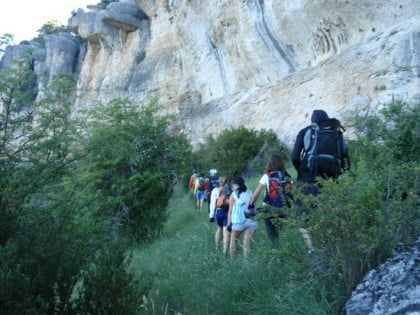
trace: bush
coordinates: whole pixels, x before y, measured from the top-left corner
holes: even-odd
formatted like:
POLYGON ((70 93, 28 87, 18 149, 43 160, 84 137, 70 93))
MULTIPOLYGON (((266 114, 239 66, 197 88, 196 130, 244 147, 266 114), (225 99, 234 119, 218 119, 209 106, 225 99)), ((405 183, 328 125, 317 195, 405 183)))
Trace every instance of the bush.
POLYGON ((257 169, 260 173, 268 156, 273 153, 282 154, 287 161, 288 154, 286 147, 280 142, 274 132, 265 130, 257 131, 248 129, 244 127, 240 127, 236 129, 225 130, 217 137, 208 137, 203 145, 195 152, 193 160, 195 163, 194 168, 199 169, 205 169, 216 168, 219 173, 231 178, 239 175, 245 172, 251 163, 253 170, 257 169))
MULTIPOLYGON (((0 313, 5 314, 65 313, 72 312, 75 291, 79 292, 80 299, 92 293, 89 285, 93 283, 107 283, 109 274, 113 275, 113 296, 102 294, 102 302, 106 308, 119 298, 127 304, 125 310, 134 308, 134 295, 119 296, 118 290, 124 293, 131 291, 133 279, 123 263, 127 246, 119 237, 118 250, 109 245, 114 236, 110 231, 107 205, 113 202, 112 197, 101 192, 101 187, 119 192, 117 184, 128 185, 135 181, 130 177, 118 178, 118 171, 122 177, 128 175, 121 170, 140 170, 142 179, 151 175, 141 169, 139 165, 151 166, 150 171, 157 171, 159 186, 166 186, 157 205, 163 208, 170 191, 169 187, 176 181, 176 166, 181 165, 188 148, 183 137, 172 137, 166 130, 167 117, 155 120, 149 109, 145 110, 141 118, 147 122, 142 126, 142 120, 132 120, 123 126, 124 114, 115 113, 115 120, 105 111, 102 123, 109 128, 109 133, 94 124, 88 132, 80 133, 82 121, 72 117, 70 94, 74 86, 74 80, 68 76, 57 77, 48 88, 39 102, 35 102, 36 89, 28 89, 33 78, 24 61, 12 70, 1 71, 0 91, 2 110, 0 114, 0 181, 2 189, 0 198, 0 313), (139 153, 146 149, 159 155, 149 162, 146 155, 141 165, 139 153), (93 264, 97 266, 111 266, 116 268, 111 272, 95 272, 90 269, 93 264), (121 152, 123 162, 118 164, 118 152, 111 156, 106 155, 114 144, 121 152), (102 134, 104 139, 125 140, 120 146, 115 142, 108 142, 100 148, 102 134), (145 141, 151 142, 148 147, 143 146, 139 136, 146 136, 145 141), (96 260, 98 253, 104 253, 101 259, 96 260), (98 191, 86 189, 98 187, 98 191), (109 177, 108 169, 114 177, 109 177), (129 148, 123 147, 128 142, 129 148), (102 154, 103 159, 96 159, 102 154)), ((147 201, 134 188, 135 198, 147 201)), ((155 183, 146 179, 137 187, 155 183)), ((82 307, 83 301, 79 299, 78 307, 82 307)), ((158 217, 158 226, 164 218, 158 217)), ((151 212, 157 208, 147 207, 151 212)), ((157 200, 157 194, 151 196, 157 200)), ((132 118, 140 118, 134 114, 132 118)))
POLYGON ((131 255, 126 256, 125 247, 119 243, 115 243, 100 254, 95 260, 82 274, 80 286, 73 301, 73 310, 80 314, 138 314, 141 309, 143 301, 143 295, 147 294, 151 286, 151 277, 145 276, 141 279, 143 282, 135 278, 128 270, 132 259, 131 255))
POLYGON ((138 240, 143 239, 149 239, 159 233, 167 216, 166 207, 174 186, 178 181, 178 174, 185 173, 186 162, 190 153, 190 147, 186 139, 182 134, 174 135, 168 131, 170 117, 157 117, 156 112, 156 107, 151 105, 139 110, 126 101, 117 99, 99 108, 93 112, 86 145, 87 154, 78 167, 76 181, 78 201, 81 207, 89 211, 93 211, 101 217, 105 216, 113 223, 114 231, 123 233, 138 240))

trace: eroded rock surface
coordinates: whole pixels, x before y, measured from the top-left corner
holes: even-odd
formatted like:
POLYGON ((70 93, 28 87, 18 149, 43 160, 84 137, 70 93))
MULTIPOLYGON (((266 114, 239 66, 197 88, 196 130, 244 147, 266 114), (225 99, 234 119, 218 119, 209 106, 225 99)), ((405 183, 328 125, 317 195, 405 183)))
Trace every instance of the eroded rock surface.
POLYGON ((344 308, 347 315, 363 315, 367 314, 374 315, 386 315, 390 314, 401 315, 409 315, 420 314, 420 239, 418 239, 412 247, 400 246, 397 250, 395 256, 367 274, 361 283, 357 287, 344 308))

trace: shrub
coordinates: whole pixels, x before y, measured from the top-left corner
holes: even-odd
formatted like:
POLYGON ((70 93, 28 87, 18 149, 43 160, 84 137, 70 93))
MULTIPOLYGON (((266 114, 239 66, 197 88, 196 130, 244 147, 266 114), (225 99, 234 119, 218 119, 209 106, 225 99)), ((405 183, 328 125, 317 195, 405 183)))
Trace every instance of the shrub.
MULTIPOLYGON (((83 198, 84 187, 93 183, 86 183, 83 170, 96 169, 86 162, 95 162, 94 158, 84 151, 82 143, 89 135, 79 133, 81 120, 72 119, 70 93, 75 83, 70 76, 63 76, 54 80, 39 102, 34 102, 35 89, 25 90, 32 77, 23 59, 22 64, 23 68, 1 71, 0 91, 2 110, 0 114, 0 181, 2 189, 0 197, 0 310, 2 314, 68 313, 72 308, 71 300, 78 283, 80 288, 81 270, 88 270, 92 263, 103 264, 93 260, 98 252, 104 252, 113 257, 111 266, 120 266, 112 273, 122 293, 131 289, 131 276, 124 271, 123 256, 120 252, 126 252, 127 246, 119 241, 119 249, 113 255, 113 248, 108 245, 113 236, 109 231, 109 222, 104 214, 98 215, 87 201, 104 195, 95 193, 87 198, 83 198), (93 159, 83 160, 80 151, 93 159)), ((172 172, 175 158, 179 157, 180 152, 161 154, 162 160, 156 160, 170 174, 162 177, 174 180, 176 172, 172 172)), ((162 149, 180 149, 184 143, 182 138, 173 139, 168 134, 163 143, 173 142, 162 149)), ((94 276, 95 281, 108 282, 107 273, 103 272, 94 276)), ((103 295, 111 300, 103 300, 104 305, 110 305, 118 296, 116 289, 112 297, 103 295)), ((147 125, 154 132, 165 125, 154 122, 147 125)), ((121 297, 131 308, 130 297, 121 297)), ((89 292, 87 287, 80 293, 89 292)), ((85 280, 87 285, 94 280, 85 280)))
POLYGON ((216 137, 209 136, 205 142, 194 154, 195 169, 206 169, 215 168, 222 174, 230 178, 242 174, 251 163, 253 168, 257 168, 260 171, 268 156, 275 152, 283 155, 286 160, 288 156, 286 147, 280 142, 274 132, 265 130, 257 131, 248 129, 244 127, 240 127, 236 129, 224 130, 221 134, 216 137))
POLYGON ((37 31, 41 36, 45 34, 46 35, 56 34, 60 32, 70 32, 70 30, 67 26, 60 24, 61 23, 57 20, 50 20, 42 25, 42 27, 37 31))
POLYGON ((128 235, 137 239, 147 239, 157 235, 160 231, 167 215, 166 209, 172 190, 178 179, 178 174, 184 173, 190 150, 186 138, 182 135, 173 135, 168 131, 170 116, 160 117, 156 115, 156 107, 151 105, 139 110, 126 101, 117 99, 93 111, 86 146, 87 156, 80 164, 77 177, 78 197, 81 206, 102 216, 108 217, 113 224, 115 232, 124 232, 128 235))
POLYGON ((76 296, 73 301, 73 311, 80 314, 138 314, 141 309, 143 301, 143 295, 147 294, 151 286, 151 278, 147 276, 143 276, 141 280, 136 279, 129 271, 129 266, 133 257, 125 253, 125 247, 118 243, 114 243, 108 248, 101 252, 92 264, 90 264, 86 270, 82 272, 82 276, 80 286, 76 291, 76 296))

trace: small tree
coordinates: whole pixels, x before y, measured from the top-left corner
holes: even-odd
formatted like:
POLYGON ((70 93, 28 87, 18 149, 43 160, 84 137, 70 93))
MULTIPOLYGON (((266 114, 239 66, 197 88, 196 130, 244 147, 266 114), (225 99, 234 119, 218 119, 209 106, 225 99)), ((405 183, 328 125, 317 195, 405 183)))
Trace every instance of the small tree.
POLYGON ((229 178, 242 174, 258 154, 259 156, 258 161, 254 161, 254 167, 259 172, 263 171, 262 165, 265 163, 269 155, 275 153, 283 155, 285 160, 287 160, 288 155, 286 146, 281 143, 274 132, 265 130, 255 131, 242 126, 236 129, 224 130, 221 134, 216 137, 211 136, 207 138, 205 143, 195 152, 193 160, 198 164, 194 167, 207 169, 212 168, 216 168, 220 174, 224 174, 229 178))
POLYGON ((158 234, 166 217, 166 207, 173 188, 178 180, 178 175, 184 172, 190 149, 188 142, 183 135, 173 135, 168 130, 170 117, 156 116, 156 106, 150 105, 140 110, 125 100, 117 99, 93 111, 86 147, 88 154, 81 164, 79 181, 83 188, 79 193, 79 200, 83 200, 88 212, 93 211, 102 216, 107 216, 113 223, 114 231, 125 231, 137 239, 146 239, 158 234))
POLYGON ((57 20, 50 20, 43 24, 39 30, 37 32, 41 35, 47 34, 46 35, 56 34, 60 32, 70 32, 70 29, 66 26, 62 24, 57 20))
POLYGON ((14 39, 14 35, 13 35, 9 33, 5 33, 5 34, 0 35, 0 59, 2 56, 2 52, 3 54, 6 48, 6 47, 12 44, 14 39))

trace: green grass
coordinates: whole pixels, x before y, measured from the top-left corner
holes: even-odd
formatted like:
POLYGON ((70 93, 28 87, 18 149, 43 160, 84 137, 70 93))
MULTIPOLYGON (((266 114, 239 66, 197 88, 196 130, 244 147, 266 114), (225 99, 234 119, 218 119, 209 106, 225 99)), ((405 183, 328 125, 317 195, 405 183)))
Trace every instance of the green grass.
MULTIPOLYGON (((303 242, 296 230, 283 231, 278 251, 270 250, 270 245, 266 235, 264 222, 260 220, 260 226, 255 235, 251 249, 251 255, 245 261, 239 247, 237 259, 231 261, 214 248, 214 232, 216 227, 208 221, 207 211, 195 212, 193 198, 179 186, 175 191, 169 206, 170 214, 162 237, 151 244, 137 248, 134 252, 132 268, 137 274, 153 274, 154 283, 149 295, 144 298, 144 308, 140 313, 153 314, 174 314, 178 312, 187 314, 331 314, 332 306, 327 304, 324 292, 308 275, 310 271, 306 262, 311 257, 307 255, 303 242)), ((250 189, 254 189, 259 179, 249 180, 250 189)))

